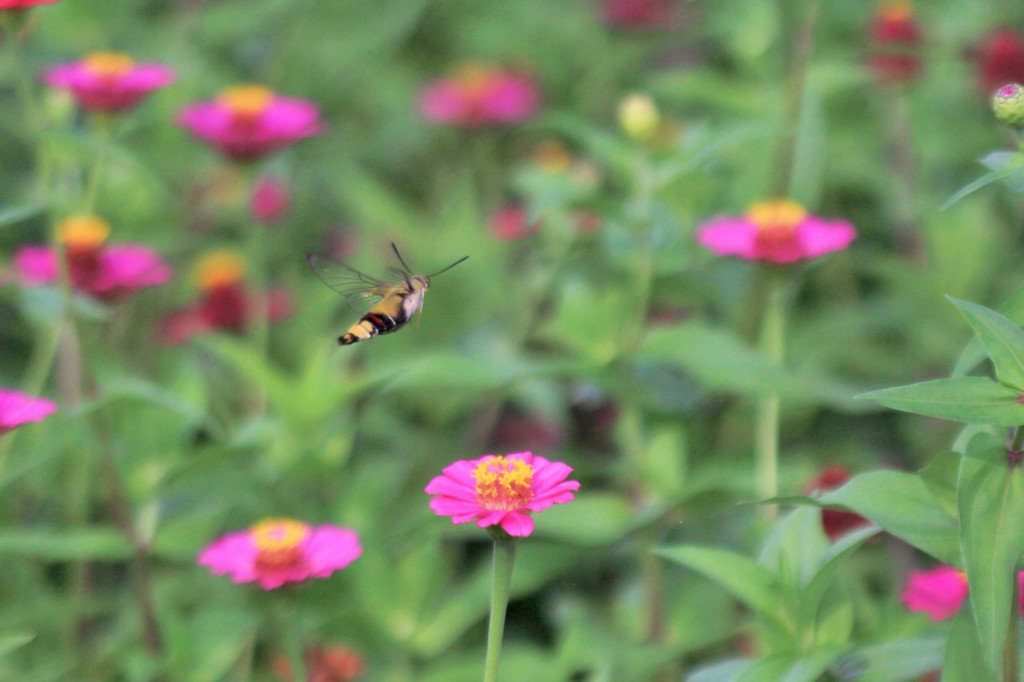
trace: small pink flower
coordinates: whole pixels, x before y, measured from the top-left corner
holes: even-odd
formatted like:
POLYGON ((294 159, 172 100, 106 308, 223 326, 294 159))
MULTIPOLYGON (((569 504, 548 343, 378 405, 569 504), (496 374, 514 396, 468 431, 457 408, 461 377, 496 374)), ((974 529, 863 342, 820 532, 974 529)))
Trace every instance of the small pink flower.
POLYGON ((932 621, 940 621, 954 616, 959 610, 968 596, 969 590, 966 574, 948 566, 940 566, 930 570, 911 572, 900 599, 908 610, 914 612, 922 612, 928 614, 932 621))
POLYGON ((38 5, 53 4, 59 0, 0 0, 0 10, 21 10, 30 8, 38 5))
POLYGON ((229 575, 235 583, 257 582, 266 590, 275 589, 287 583, 302 582, 312 578, 325 578, 349 565, 363 553, 357 533, 350 529, 327 525, 314 527, 292 519, 267 519, 244 531, 226 534, 203 549, 198 558, 198 564, 209 567, 215 575, 229 575))
POLYGON ((566 503, 574 499, 573 492, 580 487, 577 481, 566 480, 573 469, 561 462, 552 462, 528 452, 503 456, 487 455, 475 460, 458 460, 444 469, 442 475, 434 478, 424 490, 434 496, 429 507, 438 515, 451 516, 453 523, 458 524, 474 521, 481 528, 498 525, 512 537, 525 537, 532 533, 534 524, 531 514, 547 508, 557 503, 566 503))
POLYGON ((119 112, 131 109, 140 103, 150 92, 167 86, 174 82, 176 74, 169 68, 160 64, 137 64, 127 55, 112 53, 92 53, 79 62, 58 65, 45 70, 42 81, 53 88, 69 90, 83 109, 94 111, 119 112))
POLYGON ((309 101, 283 97, 259 85, 242 85, 226 89, 216 100, 196 103, 184 108, 178 118, 178 124, 186 128, 196 137, 209 143, 231 159, 244 160, 259 158, 321 132, 322 128, 318 109, 309 101))
POLYGON ((491 232, 499 241, 514 241, 525 238, 537 232, 540 227, 540 221, 528 222, 527 209, 522 204, 510 203, 500 208, 492 214, 490 221, 491 232))
POLYGON ((38 422, 57 411, 56 404, 46 399, 32 397, 13 390, 0 389, 0 436, 21 425, 32 422, 38 422))
POLYGON ((672 23, 674 9, 670 0, 605 0, 601 11, 604 21, 611 26, 622 29, 633 30, 648 30, 664 28, 672 23))
MULTIPOLYGON (((163 284, 172 277, 172 271, 155 252, 143 246, 130 244, 110 245, 105 244, 110 229, 104 221, 90 216, 79 216, 66 219, 59 229, 59 239, 66 252, 71 285, 76 289, 102 301, 115 302, 127 298, 142 288, 163 284)), ((28 246, 20 248, 15 254, 14 264, 22 285, 35 286, 55 283, 59 276, 59 253, 51 247, 28 246)))
POLYGON ((251 194, 249 205, 251 215, 257 221, 266 225, 272 225, 280 221, 285 215, 290 207, 291 199, 288 188, 282 183, 271 176, 265 176, 258 180, 251 194))
POLYGON ((797 203, 787 200, 777 200, 753 205, 744 216, 715 219, 701 226, 696 233, 698 242, 720 255, 780 264, 815 258, 830 252, 845 249, 857 234, 852 225, 845 221, 830 221, 809 214, 797 203))
POLYGON ((452 76, 435 81, 422 90, 419 102, 421 111, 430 122, 470 128, 520 123, 532 117, 540 106, 540 90, 534 79, 528 75, 480 65, 468 65, 461 68, 452 76))

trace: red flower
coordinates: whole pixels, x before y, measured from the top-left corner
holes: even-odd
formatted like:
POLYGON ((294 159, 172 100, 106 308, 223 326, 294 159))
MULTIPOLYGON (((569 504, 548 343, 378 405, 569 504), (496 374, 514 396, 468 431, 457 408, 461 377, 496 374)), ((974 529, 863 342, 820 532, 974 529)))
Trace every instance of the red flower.
POLYGON ((516 73, 493 67, 472 64, 461 67, 453 76, 435 81, 424 88, 420 96, 420 108, 425 117, 434 123, 473 128, 492 125, 505 125, 519 123, 531 118, 540 107, 540 90, 534 79, 526 74, 516 73))
POLYGON ((622 29, 635 30, 648 30, 664 28, 671 24, 673 17, 673 7, 670 0, 605 0, 601 12, 604 21, 611 26, 622 29))
MULTIPOLYGON (((837 509, 822 509, 821 513, 822 525, 824 531, 830 540, 834 541, 853 529, 872 524, 869 520, 855 513, 837 509)), ((825 469, 803 489, 806 494, 829 491, 839 488, 851 478, 850 472, 842 466, 832 466, 825 469)))
POLYGON ((58 65, 45 70, 42 81, 53 88, 69 90, 83 109, 110 112, 119 112, 134 108, 150 92, 171 84, 175 78, 174 72, 169 68, 160 64, 137 64, 127 55, 111 53, 92 53, 79 62, 58 65))
POLYGON ((867 63, 881 84, 905 83, 919 76, 923 67, 918 52, 922 39, 920 25, 909 2, 898 1, 883 3, 878 7, 871 26, 872 53, 867 63))
POLYGON ((38 5, 53 4, 59 0, 0 0, 0 10, 24 10, 38 5))
POLYGON ((202 295, 196 305, 169 313, 161 322, 160 338, 166 345, 176 345, 182 343, 195 334, 213 331, 242 332, 254 317, 265 312, 270 322, 275 322, 290 316, 293 309, 291 298, 286 291, 278 289, 264 294, 251 292, 244 285, 245 264, 240 257, 229 251, 216 251, 206 255, 197 268, 197 278, 202 295))
POLYGON ((983 38, 975 53, 979 84, 985 94, 990 95, 1004 84, 1024 82, 1024 36, 1011 29, 1000 29, 990 33, 983 38))
MULTIPOLYGON (((304 658, 307 669, 307 682, 350 682, 360 676, 365 670, 365 665, 361 656, 353 650, 341 645, 316 645, 307 647, 304 652, 304 658)), ((273 667, 275 674, 284 682, 295 682, 289 661, 283 657, 278 657, 274 662, 273 667)))

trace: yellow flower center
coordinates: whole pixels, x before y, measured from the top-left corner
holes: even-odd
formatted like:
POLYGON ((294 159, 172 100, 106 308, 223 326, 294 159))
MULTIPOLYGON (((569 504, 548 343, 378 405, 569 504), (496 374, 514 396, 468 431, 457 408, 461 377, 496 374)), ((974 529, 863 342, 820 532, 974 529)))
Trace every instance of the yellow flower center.
POLYGON ((58 241, 67 248, 73 250, 94 250, 104 243, 109 235, 110 230, 107 223, 101 219, 91 216, 75 216, 64 220, 58 228, 58 241))
POLYGON ((883 2, 878 9, 878 16, 883 20, 892 22, 903 21, 914 18, 914 11, 910 2, 902 0, 897 0, 892 2, 883 2))
POLYGON ((546 173, 553 174, 563 173, 569 170, 573 161, 573 156, 569 149, 558 141, 546 140, 539 143, 533 151, 533 161, 540 170, 546 173))
POLYGON ((481 95, 492 85, 496 73, 494 69, 481 64, 472 63, 468 63, 459 67, 455 73, 454 79, 459 85, 464 94, 471 96, 481 95))
POLYGON ((478 463, 473 473, 476 483, 476 495, 478 503, 485 508, 491 510, 510 510, 523 507, 533 499, 533 469, 531 465, 519 459, 512 459, 501 456, 488 456, 478 463))
POLYGON ((746 217, 753 222, 763 231, 792 230, 804 220, 807 214, 803 207, 794 201, 782 199, 754 204, 747 212, 746 217))
POLYGON ((204 290, 209 290, 238 283, 243 279, 246 271, 246 265, 243 259, 233 251, 227 250, 218 250, 209 253, 201 259, 196 268, 196 280, 200 288, 204 290))
POLYGON ((256 562, 258 567, 264 569, 282 569, 293 565, 302 559, 302 545, 312 532, 307 524, 290 519, 279 518, 261 521, 250 528, 251 535, 258 552, 256 562))
POLYGON ((87 55, 83 61, 86 68, 93 73, 100 76, 118 76, 123 75, 129 72, 134 68, 135 64, 134 60, 126 54, 107 52, 96 52, 87 55))
POLYGON ((259 85, 249 84, 230 87, 222 91, 218 100, 238 116, 245 118, 255 118, 264 112, 271 104, 275 96, 272 90, 259 85))

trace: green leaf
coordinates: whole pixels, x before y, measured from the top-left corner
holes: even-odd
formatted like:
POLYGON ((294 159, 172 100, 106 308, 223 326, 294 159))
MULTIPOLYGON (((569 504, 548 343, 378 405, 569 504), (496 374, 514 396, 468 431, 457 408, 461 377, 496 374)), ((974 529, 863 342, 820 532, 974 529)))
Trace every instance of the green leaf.
POLYGON ((865 542, 879 532, 880 528, 864 528, 849 533, 845 535, 829 548, 822 560, 820 567, 804 590, 800 591, 799 620, 801 624, 811 623, 818 619, 820 607, 827 588, 838 570, 849 557, 865 542))
POLYGON ((961 609, 954 620, 952 629, 948 637, 942 669, 942 682, 976 682, 980 680, 997 680, 992 668, 988 666, 978 637, 978 631, 974 626, 972 614, 968 609, 961 609))
POLYGON ((960 422, 993 424, 1001 426, 1013 426, 1024 424, 1024 405, 1018 402, 1021 392, 983 377, 954 377, 880 390, 864 394, 857 397, 872 400, 893 409, 960 422))
POLYGON ((957 483, 959 475, 960 461, 962 457, 961 453, 953 451, 939 453, 920 473, 921 479, 933 497, 951 516, 956 517, 958 513, 956 494, 957 483))
POLYGON ((958 307, 975 332, 993 363, 998 380, 1003 384, 1024 391, 1024 331, 1004 316, 985 307, 969 302, 947 297, 952 303, 958 307))
POLYGON ((1017 562, 1024 551, 1024 478, 1018 470, 1007 463, 995 464, 983 460, 997 453, 1006 453, 1006 445, 989 434, 979 434, 968 444, 968 450, 988 450, 991 454, 963 458, 961 463, 958 496, 961 524, 962 553, 970 587, 970 602, 983 653, 989 664, 996 669, 1001 658, 1010 619, 1015 614, 1016 606, 1012 601, 1017 562))
POLYGON ((804 654, 777 654, 760 658, 753 665, 734 678, 738 682, 817 682, 832 663, 844 654, 844 648, 836 647, 820 647, 804 654))
POLYGON ((11 207, 0 209, 0 228, 18 223, 40 214, 43 211, 44 205, 29 205, 23 206, 11 207))
POLYGON ((699 669, 686 678, 686 682, 732 682, 739 679, 744 672, 754 666, 755 661, 748 659, 729 659, 699 669))
POLYGON ((904 639, 886 642, 862 648, 846 655, 831 668, 839 680, 856 680, 860 682, 902 682, 908 680, 915 680, 927 673, 940 668, 945 638, 932 638, 904 639))
MULTIPOLYGON (((961 376, 967 374, 985 359, 985 350, 979 338, 975 337, 962 352, 952 372, 952 376, 961 376)), ((1022 284, 999 306, 998 311, 1016 325, 1024 325, 1024 284, 1022 284)))
POLYGON ((108 528, 82 528, 70 530, 63 530, 40 528, 0 530, 0 555, 15 555, 47 561, 61 562, 80 560, 109 561, 120 561, 131 558, 134 554, 133 549, 121 533, 108 528))
POLYGON ((944 211, 965 197, 974 192, 995 182, 1012 178, 1019 174, 1024 174, 1024 169, 1017 166, 1007 166, 1001 170, 988 173, 965 186, 955 193, 940 207, 940 211, 944 211))
POLYGON ((0 634, 0 658, 32 641, 37 635, 27 632, 15 632, 13 633, 6 633, 0 634))
POLYGON ((892 534, 945 563, 958 563, 960 554, 959 527, 956 520, 933 497, 919 476, 895 471, 875 471, 858 475, 841 488, 823 495, 819 501, 824 504, 839 505, 864 516, 892 534))
POLYGON ((698 572, 717 583, 743 602, 751 609, 792 631, 792 623, 783 623, 779 607, 783 596, 776 577, 767 569, 748 557, 732 551, 696 546, 656 549, 657 555, 698 572))

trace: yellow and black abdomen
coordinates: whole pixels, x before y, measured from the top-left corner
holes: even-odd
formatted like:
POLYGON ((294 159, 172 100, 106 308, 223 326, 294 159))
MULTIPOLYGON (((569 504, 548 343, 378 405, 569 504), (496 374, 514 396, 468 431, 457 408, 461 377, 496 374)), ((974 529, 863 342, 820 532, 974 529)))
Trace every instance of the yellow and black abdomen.
POLYGON ((367 340, 375 336, 392 332, 398 329, 408 321, 407 319, 397 320, 393 316, 383 312, 370 311, 348 329, 346 333, 339 337, 339 345, 350 345, 357 342, 367 340))

